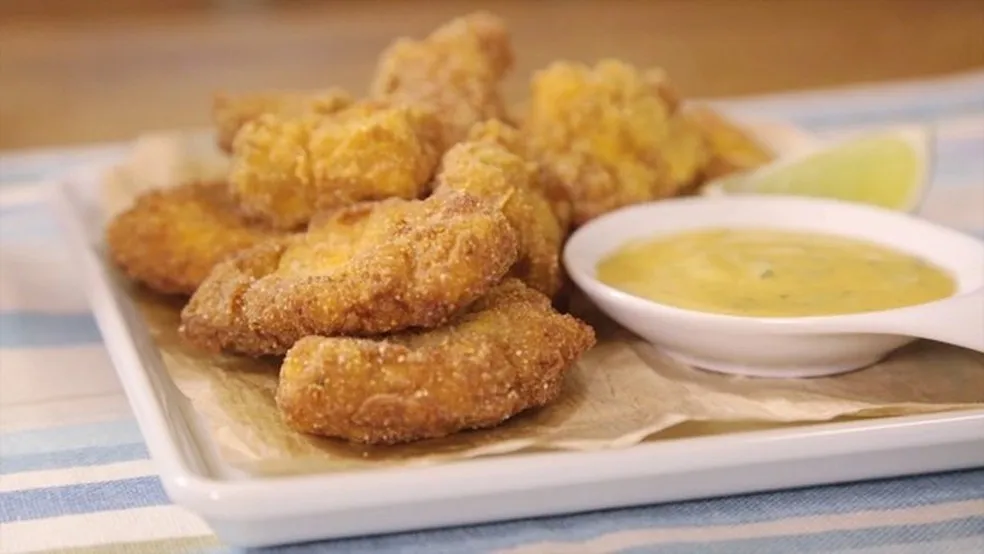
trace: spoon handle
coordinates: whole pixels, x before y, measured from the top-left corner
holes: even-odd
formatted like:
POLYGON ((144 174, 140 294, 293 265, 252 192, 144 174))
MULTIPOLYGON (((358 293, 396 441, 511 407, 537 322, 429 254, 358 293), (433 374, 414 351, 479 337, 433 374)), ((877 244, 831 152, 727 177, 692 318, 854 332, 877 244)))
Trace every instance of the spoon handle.
POLYGON ((984 353, 984 287, 971 292, 952 297, 923 310, 913 311, 910 316, 901 321, 899 331, 915 336, 964 347, 984 353))

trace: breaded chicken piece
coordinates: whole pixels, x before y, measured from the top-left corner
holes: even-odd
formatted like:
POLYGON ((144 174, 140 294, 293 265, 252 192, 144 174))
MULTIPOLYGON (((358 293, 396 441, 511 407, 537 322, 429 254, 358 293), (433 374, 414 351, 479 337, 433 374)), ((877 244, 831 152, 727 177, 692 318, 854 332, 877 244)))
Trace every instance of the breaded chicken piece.
POLYGON ((362 443, 389 444, 446 436, 462 430, 493 427, 525 410, 546 405, 561 394, 565 373, 596 341, 592 328, 573 317, 555 312, 546 297, 513 279, 508 279, 446 326, 430 331, 400 334, 380 339, 334 338, 311 336, 300 340, 289 350, 282 366, 276 400, 285 423, 300 432, 362 443))
POLYGON ((473 123, 492 118, 506 119, 506 111, 499 90, 499 84, 505 74, 512 68, 514 56, 508 32, 502 19, 484 12, 479 12, 449 21, 421 40, 403 38, 396 41, 381 54, 371 86, 371 95, 376 98, 422 106, 435 111, 443 125, 444 149, 463 139, 473 123))
POLYGON ((559 260, 564 234, 545 196, 535 187, 536 167, 498 144, 491 142, 463 142, 454 146, 445 154, 436 180, 438 184, 435 194, 439 195, 448 189, 462 191, 484 199, 501 210, 516 231, 519 241, 519 257, 509 274, 519 278, 528 285, 552 298, 560 289, 562 278, 559 260))
POLYGON ((234 139, 240 128, 248 122, 256 119, 265 114, 273 114, 283 117, 292 117, 309 114, 316 115, 330 115, 350 106, 354 99, 346 92, 340 89, 329 89, 324 91, 300 92, 268 91, 239 94, 218 93, 213 96, 212 119, 216 129, 218 147, 226 152, 231 153, 234 139))
POLYGON ((526 139, 518 128, 498 119, 490 119, 473 125, 465 140, 469 142, 485 142, 497 144, 516 155, 522 157, 535 166, 535 175, 530 184, 542 193, 550 204, 552 210, 565 236, 570 226, 572 211, 572 206, 567 190, 559 180, 539 162, 532 158, 526 139))
POLYGON ((694 139, 685 122, 677 119, 677 97, 660 70, 641 71, 616 60, 603 60, 592 68, 574 63, 558 62, 537 73, 532 80, 530 105, 523 130, 528 137, 530 151, 567 187, 573 206, 573 224, 577 226, 609 211, 625 206, 672 196, 692 182, 703 164, 703 142, 694 139))
POLYGON ((471 142, 485 142, 499 145, 512 153, 525 158, 529 155, 526 139, 518 127, 499 119, 490 119, 474 124, 467 133, 465 140, 471 142))
POLYGON ((293 229, 305 225, 316 212, 345 206, 360 202, 394 197, 408 199, 417 198, 425 192, 439 160, 438 138, 439 130, 436 120, 428 112, 408 107, 390 107, 364 102, 330 116, 306 115, 290 118, 268 114, 246 124, 235 137, 229 180, 235 197, 246 214, 282 229, 293 229))
POLYGON ((275 271, 283 254, 290 245, 300 241, 299 237, 268 240, 250 249, 236 254, 215 267, 182 310, 179 334, 188 342, 206 350, 217 352, 225 350, 256 357, 284 353, 293 344, 278 341, 252 329, 243 313, 243 296, 258 279, 275 271))
POLYGON ((712 180, 734 172, 745 171, 767 164, 775 158, 775 153, 745 130, 710 108, 702 106, 686 109, 685 116, 701 134, 709 151, 709 158, 702 171, 704 180, 712 180))
POLYGON ((152 190, 138 197, 130 208, 116 216, 107 226, 106 239, 110 257, 129 277, 160 293, 188 295, 194 292, 215 265, 233 253, 253 246, 280 233, 259 225, 248 223, 239 213, 228 192, 228 186, 225 182, 187 184, 165 189, 152 190))
POLYGON ((710 159, 709 149, 701 130, 685 113, 677 112, 668 120, 667 139, 660 152, 662 162, 662 173, 669 182, 674 184, 674 194, 679 194, 697 184, 710 159))
POLYGON ((473 196, 451 191, 419 202, 395 199, 352 206, 313 221, 309 232, 281 246, 262 245, 215 269, 182 313, 183 336, 203 348, 256 353, 258 343, 270 354, 282 353, 303 335, 372 335, 416 327, 431 328, 442 324, 496 285, 517 260, 516 233, 499 209, 473 196))

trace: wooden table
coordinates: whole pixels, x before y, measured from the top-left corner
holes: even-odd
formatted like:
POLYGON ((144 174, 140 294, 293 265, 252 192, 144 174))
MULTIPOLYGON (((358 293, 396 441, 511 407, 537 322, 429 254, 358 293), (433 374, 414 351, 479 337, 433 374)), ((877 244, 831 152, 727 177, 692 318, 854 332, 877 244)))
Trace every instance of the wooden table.
POLYGON ((977 0, 681 0, 537 1, 391 0, 316 2, 225 2, 142 0, 5 2, 0 7, 0 144, 1 149, 123 139, 143 130, 207 124, 210 94, 217 89, 240 90, 261 87, 305 88, 334 84, 363 92, 378 52, 397 35, 421 35, 448 18, 485 6, 509 19, 519 57, 518 66, 505 87, 510 98, 521 98, 530 72, 559 57, 588 61, 608 56, 665 67, 684 92, 690 96, 733 95, 943 73, 984 65, 984 2, 977 0))

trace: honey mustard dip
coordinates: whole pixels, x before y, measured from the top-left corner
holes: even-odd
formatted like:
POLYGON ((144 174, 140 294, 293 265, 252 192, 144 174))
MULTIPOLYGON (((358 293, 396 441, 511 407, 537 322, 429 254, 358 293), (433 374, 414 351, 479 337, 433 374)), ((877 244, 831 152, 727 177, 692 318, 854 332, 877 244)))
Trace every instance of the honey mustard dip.
POLYGON ((666 305, 698 311, 753 317, 792 317, 834 315, 884 310, 925 303, 953 295, 957 289, 955 279, 944 270, 916 257, 868 242, 832 235, 761 229, 704 229, 629 243, 605 258, 596 266, 599 281, 628 293, 666 305))

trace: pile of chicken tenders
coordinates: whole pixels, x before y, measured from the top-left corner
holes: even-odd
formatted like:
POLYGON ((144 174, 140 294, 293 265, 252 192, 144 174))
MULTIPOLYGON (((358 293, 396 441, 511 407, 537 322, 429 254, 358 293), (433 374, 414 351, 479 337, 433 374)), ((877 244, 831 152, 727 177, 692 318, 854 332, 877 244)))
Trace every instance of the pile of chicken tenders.
POLYGON ((476 13, 448 22, 421 40, 399 39, 381 54, 369 93, 360 99, 340 89, 216 96, 212 111, 218 143, 232 163, 226 181, 185 183, 145 193, 107 226, 110 258, 129 278, 158 293, 189 297, 181 315, 180 336, 205 352, 227 352, 247 356, 283 356, 276 399, 283 421, 298 432, 378 445, 406 442, 498 425, 518 413, 550 403, 560 395, 565 374, 596 339, 590 325, 555 309, 567 286, 559 258, 566 237, 575 227, 619 207, 689 193, 711 178, 761 165, 773 155, 710 109, 685 107, 661 70, 641 70, 612 59, 591 66, 559 61, 533 75, 525 113, 507 111, 498 87, 513 65, 513 52, 504 22, 489 13, 476 13))

